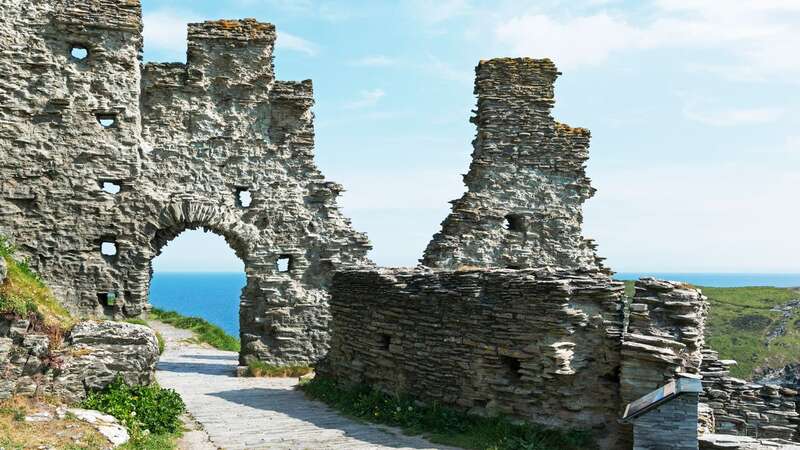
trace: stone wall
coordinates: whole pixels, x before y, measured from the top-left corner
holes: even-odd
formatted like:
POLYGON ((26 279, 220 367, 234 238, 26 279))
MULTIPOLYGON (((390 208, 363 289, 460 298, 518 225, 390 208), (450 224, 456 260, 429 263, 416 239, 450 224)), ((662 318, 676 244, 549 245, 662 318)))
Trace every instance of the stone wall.
POLYGON ((585 172, 590 134, 586 129, 570 127, 555 121, 550 113, 554 105, 554 82, 559 73, 549 59, 499 58, 480 62, 476 69, 475 89, 477 109, 472 121, 477 127, 470 171, 463 177, 468 191, 453 203, 452 211, 442 224, 442 230, 434 236, 424 253, 423 264, 431 267, 455 269, 462 265, 484 267, 521 268, 546 266, 588 270, 602 269, 601 259, 595 253, 595 244, 581 236, 582 204, 595 193, 585 172))
POLYGON ((252 20, 206 22, 189 26, 187 64, 140 64, 142 44, 141 6, 138 0, 33 1, 4 0, 0 6, 0 220, 0 234, 8 234, 72 313, 80 316, 133 317, 146 312, 152 261, 169 241, 186 229, 203 228, 221 234, 244 262, 247 280, 240 302, 242 364, 252 357, 275 363, 308 363, 326 352, 328 341, 327 288, 334 270, 372 264, 365 258, 369 245, 365 235, 354 231, 335 203, 342 186, 325 180, 314 164, 313 92, 311 82, 275 81, 272 61, 275 27, 252 20), (89 54, 81 60, 71 52, 83 49, 89 54), (278 269, 280 258, 288 263, 288 271, 278 269), (116 250, 103 255, 102 247, 116 250))
POLYGON ((678 374, 699 375, 704 341, 705 321, 708 309, 707 299, 701 291, 683 283, 644 278, 635 282, 635 293, 629 305, 629 319, 622 344, 621 395, 624 403, 628 403, 663 385, 678 374))
POLYGON ((0 400, 16 395, 54 395, 71 403, 84 398, 89 390, 102 389, 119 374, 130 385, 149 384, 155 380, 154 374, 159 352, 155 333, 148 327, 126 323, 85 321, 78 323, 61 342, 35 329, 31 321, 10 317, 0 317, 0 400))
POLYGON ((393 269, 341 271, 336 274, 331 288, 332 336, 331 349, 318 374, 353 383, 365 383, 390 392, 405 392, 422 399, 460 407, 476 413, 501 413, 552 426, 591 428, 612 448, 618 436, 620 343, 621 339, 623 285, 603 275, 550 270, 477 270, 461 272, 393 269))
POLYGON ((633 450, 698 450, 697 432, 698 412, 698 394, 692 392, 682 394, 646 413, 635 420, 634 433, 634 443, 633 450))
POLYGON ((703 351, 702 373, 704 390, 701 399, 713 412, 716 433, 746 436, 757 438, 776 438, 797 441, 799 437, 800 415, 798 411, 798 391, 776 385, 765 385, 730 377, 729 367, 736 362, 731 360, 720 360, 717 352, 708 349, 703 351))

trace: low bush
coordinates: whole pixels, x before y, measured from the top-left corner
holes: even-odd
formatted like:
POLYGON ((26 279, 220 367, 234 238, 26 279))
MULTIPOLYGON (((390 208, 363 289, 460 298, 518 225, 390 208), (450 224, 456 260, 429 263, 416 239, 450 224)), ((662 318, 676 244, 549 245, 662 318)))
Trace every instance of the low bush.
POLYGON ((83 408, 99 410, 115 417, 132 431, 133 436, 144 434, 166 434, 181 431, 180 415, 185 411, 185 406, 179 394, 172 389, 164 389, 156 385, 144 386, 128 386, 119 376, 103 390, 90 393, 81 404, 83 408))
POLYGON ((221 328, 201 318, 184 316, 174 311, 165 311, 154 307, 149 314, 150 318, 169 324, 177 328, 186 329, 192 331, 195 335, 195 339, 199 342, 207 343, 213 347, 222 350, 240 352, 240 343, 238 339, 228 334, 221 328))
POLYGON ((581 450, 598 448, 588 432, 580 430, 557 430, 526 423, 517 423, 503 417, 481 417, 435 404, 423 406, 408 395, 391 395, 363 386, 340 386, 333 380, 317 377, 301 385, 300 389, 309 397, 323 402, 346 415, 360 419, 399 427, 412 434, 423 434, 431 440, 438 443, 472 449, 504 450, 581 450))
POLYGON ((248 363, 247 375, 254 377, 299 377, 310 373, 315 369, 307 365, 295 365, 281 366, 269 364, 258 360, 253 360, 248 363))

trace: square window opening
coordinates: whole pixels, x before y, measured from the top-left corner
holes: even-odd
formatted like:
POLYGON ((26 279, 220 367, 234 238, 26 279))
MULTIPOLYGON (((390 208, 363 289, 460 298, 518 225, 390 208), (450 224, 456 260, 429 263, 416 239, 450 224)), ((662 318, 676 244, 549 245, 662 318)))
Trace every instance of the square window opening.
POLYGON ((116 242, 112 241, 103 241, 101 244, 101 254, 105 256, 116 256, 118 251, 116 242))
POLYGON ((252 201, 252 195, 248 188, 237 188, 236 193, 236 205, 241 208, 250 208, 252 201))
POLYGON ((101 114, 96 114, 97 121, 102 127, 106 129, 114 127, 117 123, 117 119, 116 114, 103 113, 101 114))
POLYGON ((276 264, 278 272, 285 273, 289 272, 292 268, 293 258, 291 255, 281 255, 278 259, 276 264))
POLYGON ((84 60, 89 57, 89 52, 87 48, 83 45, 77 44, 73 44, 70 49, 70 56, 74 59, 80 61, 84 60))
POLYGON ((520 382, 522 376, 521 371, 521 361, 518 359, 513 357, 501 355, 500 360, 505 370, 507 377, 512 383, 516 383, 520 382))
POLYGON ((104 192, 112 194, 116 194, 120 192, 121 186, 118 181, 100 181, 101 188, 104 192))
POLYGON ((381 349, 385 350, 389 350, 391 343, 391 336, 388 334, 381 334, 379 337, 379 342, 381 349))
POLYGON ((109 291, 110 292, 101 292, 97 294, 99 304, 105 308, 111 308, 115 306, 117 302, 117 293, 109 291))
POLYGON ((519 214, 509 214, 505 216, 506 228, 507 230, 517 232, 525 232, 526 230, 525 221, 523 216, 519 214))

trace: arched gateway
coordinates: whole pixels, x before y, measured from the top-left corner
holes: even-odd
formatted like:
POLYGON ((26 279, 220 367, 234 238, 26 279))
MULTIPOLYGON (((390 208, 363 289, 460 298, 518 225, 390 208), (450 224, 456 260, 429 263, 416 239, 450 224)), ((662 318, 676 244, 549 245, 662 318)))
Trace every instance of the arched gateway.
POLYGON ((370 246, 365 236, 354 231, 335 205, 341 186, 325 180, 313 162, 312 83, 275 81, 272 58, 276 28, 250 19, 189 24, 187 64, 141 64, 141 8, 138 1, 88 0, 75 5, 49 0, 33 0, 8 13, 17 33, 0 44, 0 50, 17 56, 0 60, 0 77, 18 84, 20 95, 0 106, 0 131, 3 158, 0 162, 0 232, 11 236, 72 312, 81 316, 134 317, 146 311, 152 260, 167 242, 187 228, 206 228, 223 236, 244 262, 248 280, 241 299, 242 363, 252 357, 278 364, 315 361, 328 347, 328 287, 333 269, 370 264, 365 255, 370 246), (74 56, 76 47, 87 52, 84 58, 74 56))

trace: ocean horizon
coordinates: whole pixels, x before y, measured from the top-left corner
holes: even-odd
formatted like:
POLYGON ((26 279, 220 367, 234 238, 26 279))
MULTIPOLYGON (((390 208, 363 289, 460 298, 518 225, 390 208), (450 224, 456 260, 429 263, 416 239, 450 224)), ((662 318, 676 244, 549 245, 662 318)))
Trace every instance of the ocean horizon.
MULTIPOLYGON (((200 317, 219 326, 233 336, 239 336, 239 306, 241 291, 247 281, 244 272, 172 272, 160 271, 154 273, 150 290, 150 303, 157 308, 176 311, 184 315, 200 317)), ((738 287, 755 286, 800 287, 800 274, 784 273, 690 273, 668 272, 620 272, 613 275, 616 280, 632 280, 650 276, 661 279, 686 282, 697 286, 708 287, 738 287)))

